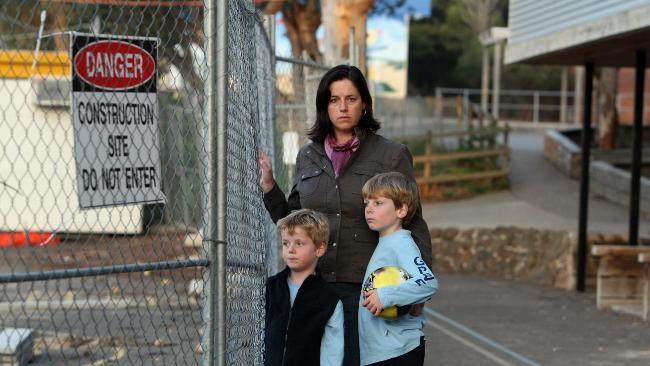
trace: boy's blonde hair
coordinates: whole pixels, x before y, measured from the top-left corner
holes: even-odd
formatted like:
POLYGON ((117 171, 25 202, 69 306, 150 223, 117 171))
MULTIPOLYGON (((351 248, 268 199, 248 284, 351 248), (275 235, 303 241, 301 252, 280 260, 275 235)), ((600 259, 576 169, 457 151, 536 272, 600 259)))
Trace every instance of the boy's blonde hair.
POLYGON ((325 215, 314 210, 308 209, 301 209, 292 212, 288 215, 277 222, 277 227, 280 234, 284 229, 291 235, 293 235, 296 228, 300 228, 304 230, 317 247, 322 243, 326 246, 329 238, 329 224, 325 215))
POLYGON ((387 172, 378 174, 374 176, 365 183, 362 189, 362 194, 364 199, 381 196, 392 200, 396 208, 400 208, 404 203, 408 208, 407 213, 401 224, 408 224, 415 214, 419 198, 419 193, 418 188, 415 182, 407 177, 403 174, 398 172, 387 172))

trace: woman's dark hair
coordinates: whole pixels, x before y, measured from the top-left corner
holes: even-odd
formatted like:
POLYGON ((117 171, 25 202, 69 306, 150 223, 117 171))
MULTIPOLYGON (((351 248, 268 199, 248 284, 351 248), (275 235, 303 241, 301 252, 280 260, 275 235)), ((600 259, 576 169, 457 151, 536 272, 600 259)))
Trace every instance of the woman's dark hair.
POLYGON ((314 142, 323 142, 328 135, 333 133, 333 126, 329 118, 328 110, 329 100, 331 96, 330 91, 330 86, 334 82, 346 79, 351 81, 358 91, 365 106, 365 110, 357 126, 369 132, 375 132, 380 128, 380 124, 373 116, 373 110, 372 99, 365 78, 360 70, 356 66, 338 65, 327 71, 320 81, 316 96, 316 106, 317 110, 316 119, 313 126, 308 130, 308 137, 314 142))

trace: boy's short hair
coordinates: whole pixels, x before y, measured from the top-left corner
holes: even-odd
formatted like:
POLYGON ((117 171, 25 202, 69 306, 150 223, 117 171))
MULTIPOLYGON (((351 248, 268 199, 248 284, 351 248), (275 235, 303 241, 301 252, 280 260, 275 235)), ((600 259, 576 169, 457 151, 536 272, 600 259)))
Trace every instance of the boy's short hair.
POLYGON ((291 213, 277 222, 277 227, 280 234, 283 230, 287 230, 290 235, 293 235, 295 229, 299 228, 303 229, 314 243, 317 246, 322 243, 327 246, 329 235, 329 225, 328 220, 325 215, 317 211, 310 209, 299 209, 291 213))
POLYGON ((369 179, 364 185, 362 189, 363 198, 367 199, 374 196, 380 196, 388 198, 392 200, 397 209, 406 203, 408 209, 407 213, 402 222, 404 224, 408 224, 415 214, 417 206, 419 202, 419 193, 418 188, 415 182, 407 177, 403 174, 398 172, 387 172, 378 174, 369 179))

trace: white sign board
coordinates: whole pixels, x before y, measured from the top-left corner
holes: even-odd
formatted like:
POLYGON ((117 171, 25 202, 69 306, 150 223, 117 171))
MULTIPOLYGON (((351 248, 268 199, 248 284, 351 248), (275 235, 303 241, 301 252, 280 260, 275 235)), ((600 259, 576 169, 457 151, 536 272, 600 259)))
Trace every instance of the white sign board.
POLYGON ((297 132, 289 131, 283 133, 283 160, 284 164, 289 165, 295 165, 297 156, 299 151, 299 136, 297 132))
POLYGON ((158 103, 156 94, 157 54, 157 38, 124 38, 75 34, 72 43, 72 118, 74 130, 77 191, 80 208, 88 208, 164 201, 161 185, 158 103))

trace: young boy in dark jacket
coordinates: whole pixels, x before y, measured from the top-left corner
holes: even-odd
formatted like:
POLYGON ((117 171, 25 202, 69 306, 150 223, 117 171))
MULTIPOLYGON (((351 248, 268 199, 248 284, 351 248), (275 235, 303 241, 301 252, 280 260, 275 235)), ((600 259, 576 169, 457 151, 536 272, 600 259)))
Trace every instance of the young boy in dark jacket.
POLYGON ((277 226, 282 240, 282 256, 287 268, 266 280, 265 362, 266 366, 319 365, 341 366, 343 359, 343 306, 336 293, 325 280, 316 273, 317 261, 326 253, 329 230, 327 218, 322 214, 309 209, 302 209, 293 212, 277 222, 277 226))

